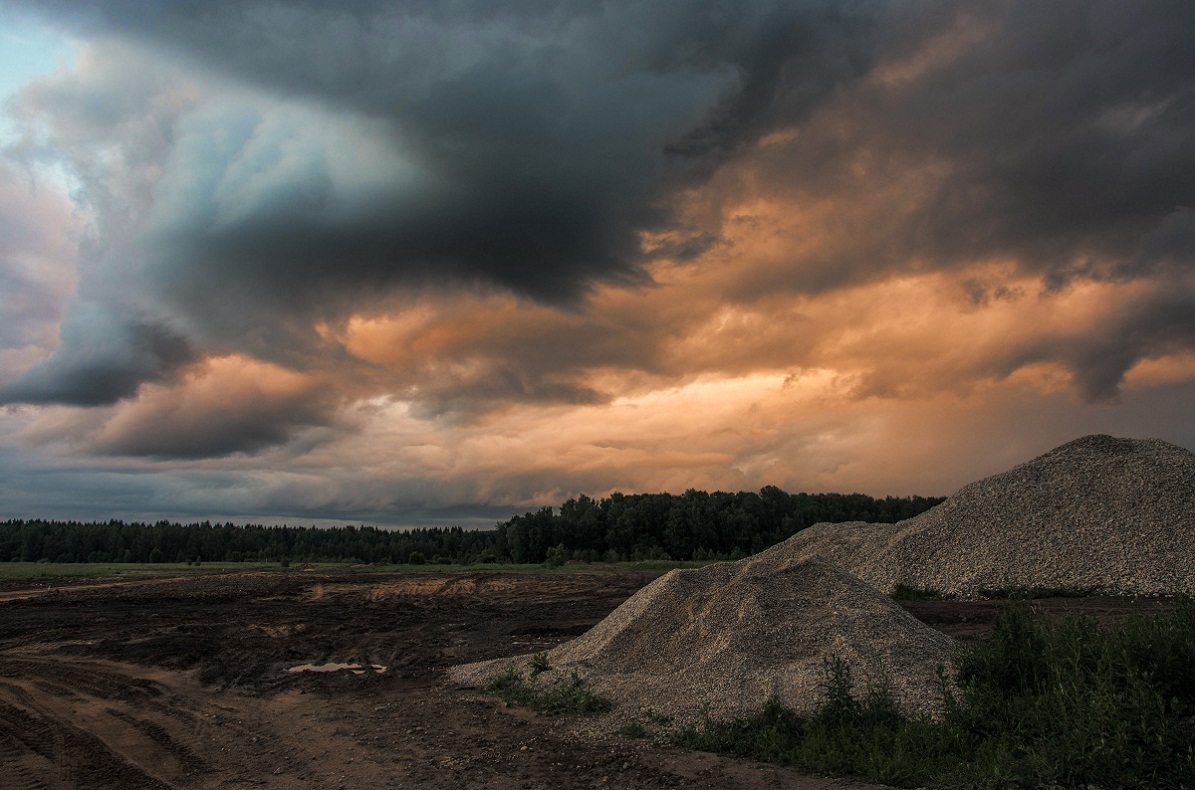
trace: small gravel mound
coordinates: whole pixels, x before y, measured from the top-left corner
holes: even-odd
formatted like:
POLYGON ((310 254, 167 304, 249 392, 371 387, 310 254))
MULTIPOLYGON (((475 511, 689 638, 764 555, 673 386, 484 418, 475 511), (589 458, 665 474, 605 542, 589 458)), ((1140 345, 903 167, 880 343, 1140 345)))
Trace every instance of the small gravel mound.
POLYGON ((889 593, 898 583, 972 597, 985 590, 1013 587, 1085 589, 1114 594, 1195 594, 1195 453, 1156 439, 1136 440, 1097 435, 1080 438, 1008 471, 965 486, 938 507, 896 525, 818 524, 763 553, 793 560, 820 557, 889 593))
MULTIPOLYGON (((589 632, 547 653, 549 663, 559 672, 577 671, 600 693, 612 699, 625 714, 647 709, 682 722, 696 722, 706 715, 719 720, 757 712, 769 696, 776 695, 791 708, 808 713, 824 699, 825 661, 835 656, 850 664, 859 692, 872 682, 889 681, 901 707, 911 713, 938 711, 942 701, 937 668, 948 667, 954 641, 920 623, 881 593, 851 575, 820 561, 790 561, 773 555, 714 565, 697 570, 673 570, 635 594, 589 632)), ((510 666, 526 671, 529 655, 454 668, 450 677, 465 686, 480 686, 510 666)))

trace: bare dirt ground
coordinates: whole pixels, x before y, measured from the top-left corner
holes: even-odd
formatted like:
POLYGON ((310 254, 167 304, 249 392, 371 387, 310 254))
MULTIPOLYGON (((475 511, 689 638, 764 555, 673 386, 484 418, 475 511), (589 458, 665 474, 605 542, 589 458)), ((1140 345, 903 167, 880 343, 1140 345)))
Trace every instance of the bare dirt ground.
MULTIPOLYGON (((645 573, 617 572, 569 575, 457 574, 382 575, 293 571, 160 579, 0 583, 0 788, 563 788, 776 788, 861 790, 875 785, 800 776, 789 771, 620 738, 584 739, 574 735, 569 719, 544 717, 444 683, 444 668, 453 664, 547 649, 587 630, 650 579, 645 573), (385 671, 289 672, 294 666, 333 663, 383 666, 385 671)), ((924 602, 906 607, 925 622, 964 639, 989 630, 999 603, 924 602)), ((1046 611, 1084 607, 1106 618, 1156 605, 1125 599, 1040 601, 1046 611)))

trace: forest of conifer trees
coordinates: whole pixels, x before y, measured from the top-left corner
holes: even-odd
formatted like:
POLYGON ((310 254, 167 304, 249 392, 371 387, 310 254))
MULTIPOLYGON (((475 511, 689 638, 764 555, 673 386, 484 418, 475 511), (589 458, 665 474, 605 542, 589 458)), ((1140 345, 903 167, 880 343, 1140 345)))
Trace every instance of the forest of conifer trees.
POLYGON ((468 530, 458 527, 393 530, 367 526, 329 528, 168 522, 142 523, 11 520, 0 523, 0 562, 126 562, 135 563, 224 561, 289 562, 348 561, 362 563, 548 563, 609 561, 733 559, 758 552, 815 523, 850 521, 894 522, 917 515, 943 500, 920 496, 878 499, 860 494, 790 494, 769 485, 757 493, 687 491, 683 494, 616 494, 596 500, 583 495, 565 502, 560 508, 544 507, 499 523, 492 529, 468 530))

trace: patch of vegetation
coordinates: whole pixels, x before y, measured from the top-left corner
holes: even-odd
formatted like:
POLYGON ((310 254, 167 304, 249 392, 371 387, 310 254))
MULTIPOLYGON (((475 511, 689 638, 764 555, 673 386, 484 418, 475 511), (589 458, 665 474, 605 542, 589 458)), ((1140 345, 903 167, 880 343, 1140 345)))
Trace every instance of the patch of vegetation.
POLYGON ((857 695, 848 666, 838 660, 826 664, 825 703, 812 716, 799 716, 773 699, 754 717, 688 729, 676 736, 679 745, 794 766, 815 773, 857 776, 901 787, 1039 788, 1127 787, 1194 788, 1195 779, 1195 604, 1185 600, 1171 613, 1130 619, 1114 629, 1100 630, 1092 618, 1077 616, 1054 622, 1034 618, 1027 604, 1013 603, 1000 615, 992 639, 962 646, 956 659, 957 693, 949 692, 942 720, 909 719, 899 712, 887 687, 880 683, 857 695))
POLYGON ((564 565, 568 559, 568 553, 562 542, 556 546, 547 549, 544 564, 550 567, 559 567, 564 565))
POLYGON ((727 560, 692 560, 682 561, 660 560, 650 560, 615 563, 620 567, 640 571, 667 571, 675 569, 689 569, 700 568, 727 560))
POLYGON ((120 576, 131 578, 166 575, 195 575, 225 572, 229 570, 244 571, 277 569, 277 564, 254 563, 194 563, 104 563, 0 562, 0 580, 37 579, 80 577, 94 578, 120 576))
POLYGON ((541 652, 534 655, 529 665, 530 669, 530 676, 533 681, 539 674, 550 671, 552 668, 548 661, 546 652, 541 652))
POLYGON ((682 747, 733 755, 742 758, 792 765, 803 771, 824 775, 858 776, 902 787, 921 787, 956 763, 956 756, 951 753, 948 740, 939 738, 929 719, 908 720, 901 715, 889 688, 883 684, 871 685, 861 697, 856 697, 850 667, 836 658, 827 663, 824 683, 825 703, 815 714, 804 718, 784 706, 776 697, 768 700, 759 715, 726 723, 706 722, 704 729, 688 728, 676 735, 675 742, 682 747))
POLYGON ((673 719, 652 709, 641 709, 637 718, 628 721, 621 726, 617 732, 624 738, 635 739, 644 739, 651 738, 665 744, 674 737, 670 729, 673 724, 673 719))
POLYGON ((893 589, 890 596, 893 600, 902 601, 934 601, 947 600, 952 597, 941 591, 931 588, 919 588, 901 583, 897 583, 893 589))
POLYGON ((612 706, 611 702, 597 694, 584 678, 574 669, 567 676, 561 675, 547 664, 546 654, 541 653, 536 655, 529 664, 531 677, 526 678, 513 666, 490 682, 483 691, 493 694, 512 704, 521 706, 549 715, 592 715, 609 711, 612 706), (552 676, 540 681, 539 676, 546 674, 552 676))
POLYGON ((628 739, 644 739, 649 736, 649 732, 642 722, 633 720, 627 722, 619 728, 618 733, 620 736, 628 739))

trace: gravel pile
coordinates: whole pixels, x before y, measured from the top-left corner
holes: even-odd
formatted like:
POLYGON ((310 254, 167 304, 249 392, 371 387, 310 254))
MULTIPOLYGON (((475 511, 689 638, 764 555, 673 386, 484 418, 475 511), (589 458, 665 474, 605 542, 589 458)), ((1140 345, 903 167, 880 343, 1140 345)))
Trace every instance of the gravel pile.
MULTIPOLYGON (((936 712, 942 703, 937 667, 948 667, 954 641, 922 624, 874 588, 821 561, 793 561, 774 554, 692 570, 673 570, 638 592, 587 633, 548 652, 548 662, 559 672, 578 671, 598 692, 613 699, 624 716, 650 710, 683 723, 697 722, 705 715, 720 720, 757 712, 772 694, 797 711, 810 711, 824 699, 825 661, 834 655, 849 663, 859 691, 869 683, 887 679, 906 712, 936 712)), ((512 666, 526 673, 530 655, 456 667, 449 676, 461 685, 478 687, 512 666)))
POLYGON ((762 553, 791 561, 818 557, 854 574, 883 591, 890 592, 897 583, 967 596, 1002 587, 1079 588, 1122 594, 1195 594, 1195 453, 1157 439, 1135 440, 1098 435, 1080 438, 1006 472, 967 485, 937 507, 899 524, 819 524, 762 553))

